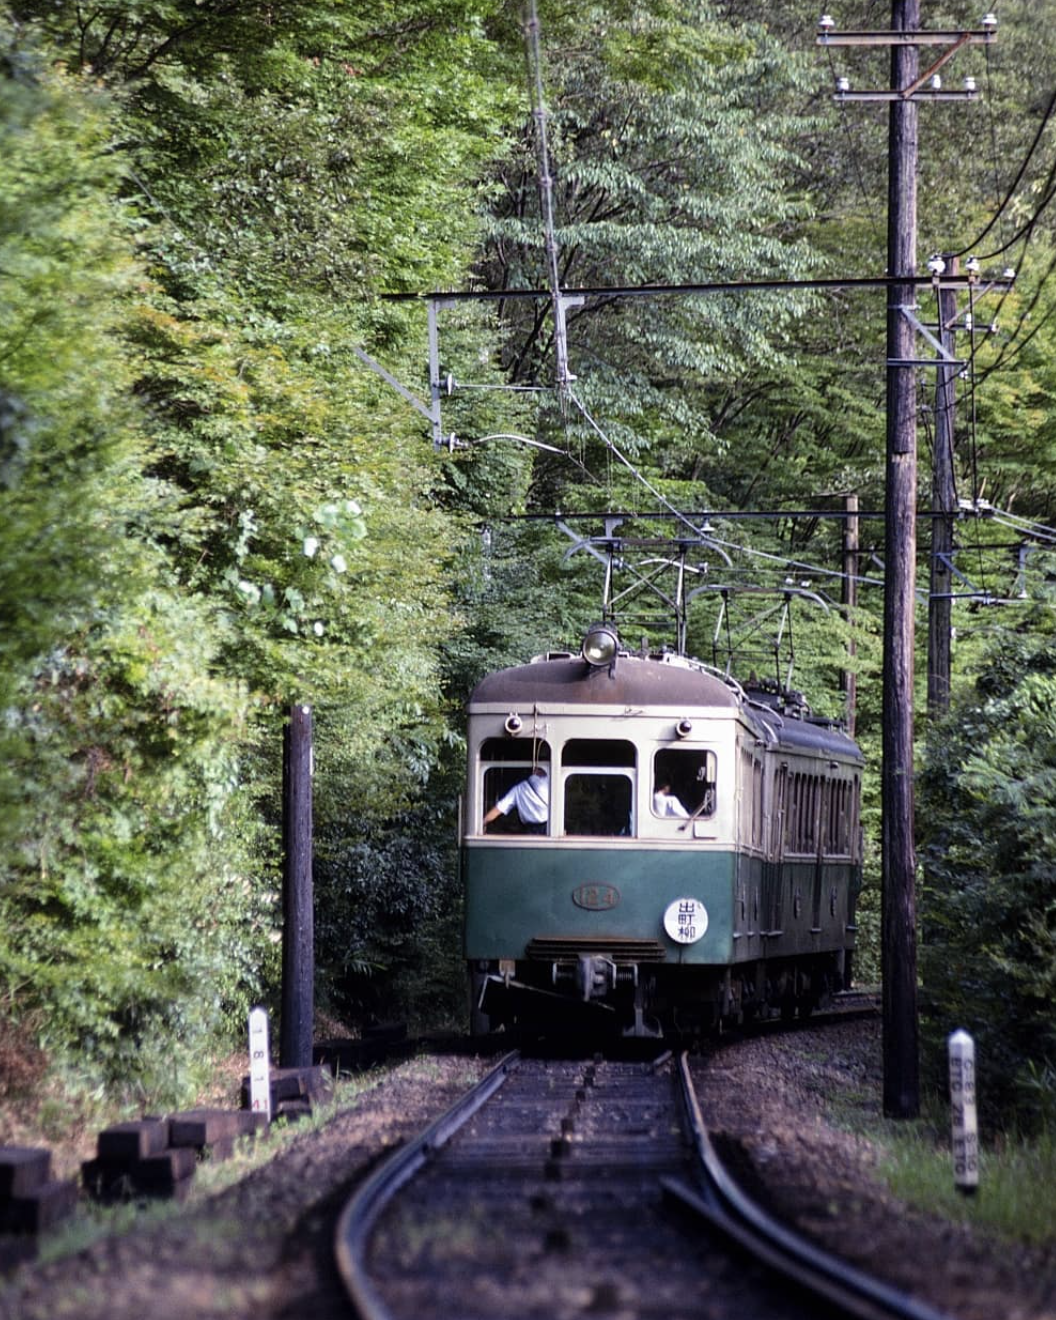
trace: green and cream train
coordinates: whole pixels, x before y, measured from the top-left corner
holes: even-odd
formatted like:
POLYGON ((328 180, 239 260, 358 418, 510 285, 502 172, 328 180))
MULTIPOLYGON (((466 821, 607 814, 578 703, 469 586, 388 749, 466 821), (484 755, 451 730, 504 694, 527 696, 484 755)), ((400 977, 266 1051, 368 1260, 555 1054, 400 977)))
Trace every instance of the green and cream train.
POLYGON ((856 744, 834 724, 813 717, 799 696, 743 687, 703 664, 680 655, 627 653, 608 624, 589 631, 581 654, 555 653, 489 675, 473 690, 468 709, 468 773, 462 823, 461 860, 465 897, 465 955, 471 975, 474 1031, 583 1025, 624 1035, 690 1035, 766 1011, 803 1015, 849 982, 861 864, 860 798, 863 758, 856 744))

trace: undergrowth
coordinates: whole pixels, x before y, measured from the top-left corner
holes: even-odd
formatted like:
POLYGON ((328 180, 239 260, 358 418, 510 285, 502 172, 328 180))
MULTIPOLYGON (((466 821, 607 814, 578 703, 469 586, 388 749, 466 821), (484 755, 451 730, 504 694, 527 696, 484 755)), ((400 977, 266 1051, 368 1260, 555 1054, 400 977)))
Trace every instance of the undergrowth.
POLYGON ((980 1173, 978 1190, 972 1195, 959 1191, 954 1183, 948 1110, 936 1099, 926 1101, 920 1119, 899 1121, 882 1118, 873 1088, 866 1086, 859 1092, 845 1091, 838 1100, 830 1096, 830 1116, 835 1123, 870 1141, 879 1154, 877 1173, 897 1197, 920 1210, 1013 1241, 1039 1245, 1056 1237, 1056 1138, 1050 1130, 1031 1137, 995 1133, 980 1144, 980 1173))
POLYGON ((906 1124, 886 1123, 870 1137, 883 1150, 879 1171, 895 1194, 905 1201, 954 1222, 962 1222, 1005 1238, 1037 1245, 1056 1238, 1056 1140, 1051 1132, 1032 1138, 1002 1137, 981 1146, 978 1191, 969 1195, 958 1190, 954 1183, 949 1139, 941 1135, 938 1115, 906 1124))

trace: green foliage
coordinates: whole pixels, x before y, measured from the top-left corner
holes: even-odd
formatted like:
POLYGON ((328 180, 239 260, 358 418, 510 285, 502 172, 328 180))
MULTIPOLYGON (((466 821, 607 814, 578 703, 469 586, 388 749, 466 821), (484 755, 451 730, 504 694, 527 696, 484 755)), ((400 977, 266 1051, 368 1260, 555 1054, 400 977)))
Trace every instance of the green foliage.
MULTIPOLYGON (((502 142, 502 114, 510 99, 505 61, 486 32, 488 5, 398 2, 384 7, 167 2, 83 6, 48 3, 15 5, 3 77, 0 242, 5 357, 0 408, 0 550, 2 732, 5 937, 0 950, 12 1012, 42 1007, 47 1044, 57 1054, 77 1048, 83 1068, 162 1099, 186 1098, 189 1063, 218 1028, 240 1026, 248 998, 275 988, 275 849, 282 714, 293 699, 316 707, 320 909, 347 912, 329 855, 355 849, 350 830, 379 834, 438 777, 448 744, 440 687, 440 647, 456 626, 448 580, 464 545, 456 507, 478 489, 471 468, 437 459, 416 416, 349 352, 362 343, 408 380, 421 365, 408 354, 418 317, 372 301, 376 291, 456 282, 476 234, 476 173, 502 142), (39 39, 69 73, 46 74, 30 48, 39 39)), ((405 938, 405 905, 417 901, 414 855, 434 874, 424 834, 368 908, 380 948, 405 938)), ((323 921, 318 963, 325 981, 345 966, 349 934, 323 921)), ((497 405, 494 430, 511 429, 497 405)))
MULTIPOLYGON (((434 453, 427 424, 350 351, 362 346, 425 398, 424 310, 378 295, 461 285, 469 264, 491 289, 544 285, 545 262, 517 12, 499 0, 267 3, 263 0, 25 0, 2 9, 0 57, 0 958, 10 1013, 34 1013, 55 1053, 81 1048, 88 1069, 162 1097, 187 1087, 192 1053, 218 1026, 240 1023, 249 996, 274 990, 280 723, 292 700, 315 707, 320 998, 384 1015, 451 987, 458 901, 448 847, 460 777, 459 706, 482 672, 548 648, 574 645, 600 604, 600 566, 547 524, 507 516, 562 511, 829 507, 849 489, 873 506, 883 499, 882 297, 749 294, 630 301, 595 298, 568 314, 576 403, 494 389, 550 382, 552 350, 544 305, 511 300, 494 312, 441 309, 447 452, 434 453)), ((585 9, 558 1, 541 14, 562 281, 570 286, 877 272, 882 267, 884 139, 881 117, 835 109, 823 91, 831 74, 812 45, 817 13, 799 0, 764 14, 742 2, 602 0, 585 9)), ((1000 1024, 1052 996, 1051 916, 1038 863, 1046 842, 1048 672, 1024 632, 1013 639, 1024 678, 966 700, 984 753, 954 729, 928 775, 964 819, 936 855, 930 932, 951 941, 968 919, 998 922, 977 974, 1000 1024)), ((988 388, 959 413, 959 477, 968 491, 981 464, 995 500, 1051 522, 1051 224, 1033 234, 1018 287, 973 366, 988 388)), ((921 244, 945 249, 976 234, 1042 109, 998 55, 986 70, 994 124, 974 113, 924 126, 921 244)), ((787 576, 836 598, 808 565, 839 566, 839 527, 823 518, 793 516, 764 528, 715 519, 734 580, 780 587, 787 576)), ((839 618, 796 610, 794 679, 823 711, 835 714, 848 630, 839 618)), ((867 594, 856 625, 862 738, 879 737, 877 593, 867 594)), ((1023 0, 1013 0, 1001 31, 1011 59, 1044 74, 1051 38, 1023 0)), ((1042 193, 1052 128, 993 240, 997 249, 1042 193)), ((1049 1036, 1018 1072, 1037 1109, 1052 1088, 1049 1036)), ((707 658, 714 619, 702 595, 691 619, 691 646, 707 658)), ((959 616, 961 658, 979 653, 978 617, 959 616)), ((979 561, 993 579, 1010 568, 998 546, 979 561)), ((864 3, 840 17, 847 26, 875 26, 864 3)), ((863 523, 864 562, 878 542, 863 523)))
POLYGON ((389 1020, 410 1015, 417 1021, 429 1021, 461 988, 462 973, 457 951, 460 937, 460 899, 454 861, 453 834, 444 810, 424 808, 391 817, 383 826, 366 818, 346 820, 316 832, 315 882, 325 890, 327 901, 317 907, 316 934, 323 947, 334 951, 324 994, 326 1006, 345 1020, 389 1020))
POLYGON ((135 367, 120 333, 138 285, 130 216, 113 198, 122 172, 107 148, 115 127, 113 104, 87 83, 45 70, 30 53, 7 43, 0 83, 0 301, 0 357, 4 406, 0 508, 0 696, 4 713, 0 742, 0 966, 6 1010, 42 1021, 41 1041, 58 1057, 75 1045, 84 1075, 114 1080, 151 1098, 187 1098, 192 1064, 256 974, 257 945, 271 918, 247 875, 254 831, 238 792, 246 700, 239 686, 209 672, 222 638, 195 604, 174 591, 162 558, 141 534, 164 490, 143 476, 143 439, 129 398, 135 367))
POLYGON ((1054 1108, 1051 1084, 1056 1055, 1051 1006, 1056 984, 1056 905, 1053 898, 1056 875, 1056 655, 1053 648, 1056 614, 1051 584, 1042 588, 1043 602, 1025 612, 1019 625, 1000 628, 982 659, 973 688, 960 699, 930 745, 921 787, 922 818, 926 825, 922 855, 927 881, 923 898, 925 983, 933 1047, 938 1050, 947 1031, 962 1026, 978 1038, 981 1095, 992 1114, 1001 1105, 1013 1107, 1024 1126, 1054 1108))
MULTIPOLYGON (((803 272, 809 252, 793 233, 805 213, 804 199, 787 188, 793 157, 785 145, 793 121, 782 114, 759 115, 760 102, 795 84, 799 72, 762 29, 724 25, 694 0, 647 10, 641 6, 601 5, 551 16, 545 29, 548 120, 557 186, 555 202, 561 278, 565 286, 722 281, 764 271, 771 277, 803 272)), ((648 445, 691 464, 712 440, 712 392, 720 379, 738 380, 748 368, 777 362, 802 302, 763 296, 752 298, 591 299, 568 315, 577 392, 634 457, 648 445)), ((544 285, 543 236, 535 194, 533 144, 529 134, 501 169, 502 192, 494 205, 485 276, 495 287, 544 285)), ((508 337, 505 359, 515 380, 550 379, 548 322, 528 303, 516 302, 507 309, 508 337)), ((576 416, 564 422, 580 446, 597 440, 576 416)))

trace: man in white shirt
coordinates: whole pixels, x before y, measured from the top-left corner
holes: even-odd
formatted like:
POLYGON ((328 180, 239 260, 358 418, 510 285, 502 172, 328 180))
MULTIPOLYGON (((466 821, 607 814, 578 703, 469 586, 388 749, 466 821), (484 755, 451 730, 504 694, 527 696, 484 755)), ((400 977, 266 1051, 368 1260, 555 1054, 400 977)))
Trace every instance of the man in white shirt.
POLYGON ((674 817, 688 819, 689 814, 678 797, 670 792, 670 783, 666 782, 657 786, 653 796, 653 813, 662 817, 674 817))
POLYGON ((545 767, 536 766, 529 777, 516 783, 486 814, 483 822, 486 831, 488 824, 516 807, 525 833, 546 834, 549 806, 549 783, 545 767))

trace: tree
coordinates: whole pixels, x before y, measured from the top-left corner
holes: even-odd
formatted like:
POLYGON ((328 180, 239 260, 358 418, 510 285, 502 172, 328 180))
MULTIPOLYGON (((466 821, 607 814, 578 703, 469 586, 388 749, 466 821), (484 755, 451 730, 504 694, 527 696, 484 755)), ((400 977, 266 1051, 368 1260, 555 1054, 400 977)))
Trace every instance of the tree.
MULTIPOLYGON (((140 954, 171 888, 182 877, 186 915, 212 909, 208 938, 191 919, 200 961, 199 1026, 229 1010, 237 1022, 249 991, 272 974, 280 723, 292 699, 316 706, 320 903, 358 835, 380 856, 449 753, 440 650, 457 625, 449 582, 465 544, 459 509, 476 463, 447 464, 414 414, 359 363, 350 346, 363 344, 410 380, 419 314, 379 301, 378 293, 458 281, 477 232, 478 173, 503 143, 503 118, 511 99, 505 59, 487 25, 502 26, 494 5, 450 0, 401 0, 368 9, 318 2, 287 8, 246 0, 138 0, 92 6, 28 2, 9 7, 14 52, 39 44, 96 111, 95 128, 71 137, 93 206, 101 237, 85 254, 84 317, 63 347, 73 380, 95 380, 113 448, 93 447, 92 407, 68 410, 69 449, 92 455, 80 489, 58 483, 37 506, 60 553, 83 549, 80 574, 53 574, 53 600, 38 590, 37 633, 20 633, 27 670, 61 641, 76 679, 62 674, 63 718, 107 754, 90 778, 93 818, 88 822, 72 789, 45 819, 43 789, 22 815, 25 836, 52 828, 70 845, 81 830, 103 847, 109 818, 141 842, 105 864, 107 899, 94 895, 95 926, 119 937, 129 964, 101 967, 96 985, 71 985, 71 951, 90 947, 92 921, 66 904, 17 975, 48 1005, 56 1045, 74 1039, 83 1028, 53 1011, 59 998, 82 996, 109 1026, 94 1031, 112 1063, 156 1021, 173 1027, 193 1015, 190 945, 156 977, 140 954), (77 645, 70 645, 59 587, 71 590, 77 645), (165 737, 152 722, 156 700, 174 727, 165 737), (53 954, 54 982, 43 989, 44 946, 53 954), (76 541, 63 509, 84 511, 76 541), (144 841, 168 838, 171 855, 144 841)), ((39 175, 32 142, 10 160, 12 233, 41 231, 32 201, 39 175)), ((378 906, 396 930, 418 890, 405 866, 372 867, 378 906)), ((11 469, 23 469, 25 391, 10 396, 11 469)), ((51 774, 79 786, 78 751, 53 736, 51 774)), ((323 975, 343 965, 350 935, 337 929, 319 952, 323 975)), ((55 263, 40 306, 62 305, 55 263)))
POLYGON ((237 794, 238 739, 248 711, 245 692, 208 671, 220 640, 203 612, 175 590, 163 560, 144 533, 162 489, 143 477, 144 438, 129 393, 135 373, 121 330, 141 285, 131 216, 115 197, 122 168, 109 149, 116 121, 113 102, 89 83, 50 68, 5 27, 0 30, 0 614, 0 955, 7 1015, 37 1021, 40 1038, 59 1060, 75 1044, 83 1077, 120 1080, 158 1097, 186 1094, 188 1071, 228 1007, 254 978, 249 947, 266 919, 245 878, 252 825, 233 842, 230 835, 243 807, 237 794))
MULTIPOLYGON (((798 70, 760 28, 725 26, 694 0, 655 7, 608 5, 548 15, 545 31, 550 144, 556 178, 557 236, 563 287, 720 281, 761 272, 773 277, 804 273, 810 252, 794 235, 806 212, 805 198, 786 189, 792 157, 784 145, 790 120, 757 113, 780 85, 797 79, 798 70)), ((776 360, 803 301, 766 297, 626 300, 597 297, 568 313, 577 394, 633 457, 652 449, 668 471, 685 468, 714 448, 713 411, 717 388, 736 388, 748 373, 776 360)), ((532 139, 529 133, 502 169, 483 276, 491 288, 545 287, 532 139)), ((512 380, 536 382, 553 379, 546 304, 511 301, 505 311, 508 338, 504 356, 512 380)), ((598 442, 574 408, 562 419, 577 443, 598 442)))
POLYGON ((1024 1127, 1056 1115, 1056 1040, 1050 1007, 1056 987, 1056 908, 1053 897, 1056 874, 1056 654, 1056 602, 1050 561, 1036 586, 1040 602, 1021 611, 1018 620, 998 623, 976 668, 974 685, 951 706, 950 716, 930 739, 921 783, 922 855, 928 879, 922 903, 925 1002, 934 1058, 941 1061, 943 1037, 958 1026, 969 1030, 978 1040, 981 1096, 988 1114, 1007 1127, 1011 1112, 1024 1127))

